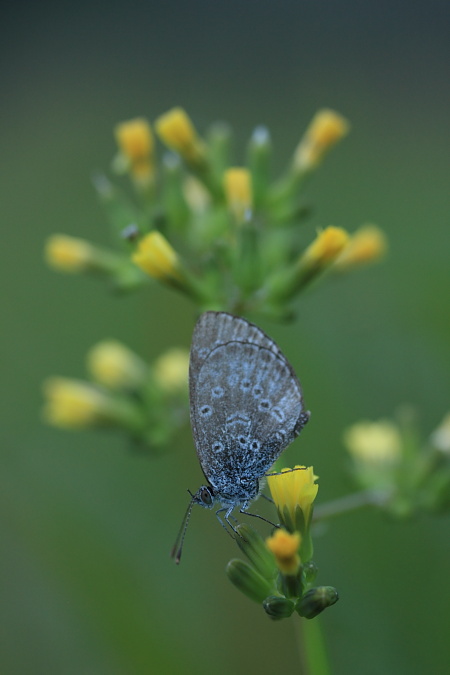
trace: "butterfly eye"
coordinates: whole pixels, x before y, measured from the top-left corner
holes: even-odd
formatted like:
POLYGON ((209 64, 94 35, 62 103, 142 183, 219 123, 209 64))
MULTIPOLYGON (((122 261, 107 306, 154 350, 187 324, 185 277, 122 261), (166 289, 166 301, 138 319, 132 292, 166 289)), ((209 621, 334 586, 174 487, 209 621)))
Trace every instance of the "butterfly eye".
POLYGON ((208 506, 212 505, 213 501, 213 499, 212 495, 210 491, 207 487, 202 487, 200 491, 200 498, 203 503, 207 506, 208 506))

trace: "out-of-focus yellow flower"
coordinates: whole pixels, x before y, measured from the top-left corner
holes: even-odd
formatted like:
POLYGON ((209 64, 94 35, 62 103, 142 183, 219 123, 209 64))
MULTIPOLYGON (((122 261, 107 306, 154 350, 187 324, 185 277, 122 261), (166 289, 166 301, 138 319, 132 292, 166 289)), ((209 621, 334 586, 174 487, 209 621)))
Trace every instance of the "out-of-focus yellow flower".
POLYGON ((301 563, 299 554, 299 550, 301 541, 301 536, 298 531, 292 534, 282 529, 277 529, 273 536, 266 539, 266 546, 275 556, 278 567, 283 574, 294 576, 298 571, 301 563))
POLYGON ((183 195, 190 209, 195 213, 203 213, 207 210, 211 203, 211 197, 209 193, 200 181, 191 175, 187 175, 183 183, 182 189, 183 191, 183 195))
POLYGON ((315 482, 318 477, 314 474, 313 467, 308 467, 296 466, 293 470, 285 468, 279 473, 273 475, 269 475, 267 479, 271 494, 276 506, 281 519, 284 520, 284 511, 286 510, 292 524, 296 522, 296 512, 298 507, 302 511, 305 523, 308 524, 310 520, 312 505, 316 497, 318 490, 318 486, 315 482))
POLYGON ((160 356, 156 361, 154 365, 154 376, 161 389, 171 394, 180 392, 187 390, 189 365, 189 353, 187 350, 174 348, 169 350, 160 356))
POLYGON ((150 125, 144 118, 136 118, 116 125, 115 132, 116 140, 122 155, 128 165, 131 172, 136 179, 141 180, 146 180, 152 178, 154 173, 154 140, 150 125))
POLYGON ((45 249, 45 257, 48 264, 53 267, 61 271, 75 273, 83 271, 90 267, 94 254, 94 248, 91 243, 83 239, 64 235, 57 234, 50 237, 47 241, 45 249))
POLYGON ((444 418, 439 426, 434 431, 431 436, 431 441, 434 447, 435 447, 440 451, 445 454, 450 455, 450 412, 444 418))
POLYGON ((171 279, 181 279, 178 255, 162 234, 157 231, 152 231, 140 240, 136 251, 132 257, 133 262, 145 272, 155 279, 168 281, 171 279))
POLYGON ((355 232, 350 238, 347 245, 334 262, 333 269, 340 271, 345 271, 354 267, 380 259, 385 253, 387 249, 387 241, 383 232, 376 225, 365 225, 355 232))
POLYGON ((349 234, 343 229, 338 227, 330 226, 319 232, 316 238, 305 251, 301 258, 301 264, 306 266, 321 267, 325 267, 335 260, 347 246, 349 239, 349 234))
POLYGON ((90 350, 87 356, 87 362, 88 368, 93 377, 100 383, 112 389, 133 389, 140 386, 145 379, 148 369, 144 361, 127 347, 118 341, 114 340, 107 340, 99 343, 90 350))
POLYGON ((189 162, 197 163, 205 158, 205 148, 203 143, 198 136, 190 118, 183 109, 179 107, 175 107, 158 118, 155 124, 156 130, 161 139, 167 146, 180 154, 183 158, 189 162))
POLYGON ((241 222, 245 219, 246 215, 252 207, 252 185, 250 172, 244 168, 230 168, 224 172, 224 187, 226 199, 230 210, 237 221, 241 222))
POLYGON ((331 149, 336 143, 348 133, 349 129, 349 124, 345 118, 333 110, 323 109, 316 113, 306 131, 295 152, 293 160, 293 167, 295 172, 303 171, 313 169, 320 163, 327 151, 331 149))
POLYGON ((352 456, 357 460, 366 464, 377 466, 389 464, 394 464, 400 459, 402 451, 402 443, 400 433, 397 427, 391 422, 387 420, 381 420, 377 422, 364 421, 356 424, 347 429, 344 434, 344 442, 352 456))
POLYGON ((91 385, 81 381, 58 377, 54 377, 47 380, 44 384, 44 394, 46 398, 46 404, 43 412, 45 420, 51 424, 58 427, 78 429, 90 427, 106 421, 110 418, 110 411, 111 405, 108 396, 101 392, 91 385))

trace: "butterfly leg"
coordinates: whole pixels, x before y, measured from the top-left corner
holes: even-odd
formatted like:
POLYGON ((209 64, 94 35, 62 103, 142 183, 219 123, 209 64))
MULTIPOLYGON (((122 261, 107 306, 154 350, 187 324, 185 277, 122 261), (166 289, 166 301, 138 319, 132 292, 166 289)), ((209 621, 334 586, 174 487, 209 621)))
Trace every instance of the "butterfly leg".
POLYGON ((279 472, 272 472, 264 475, 265 478, 268 477, 274 476, 281 475, 284 473, 288 473, 301 470, 306 470, 307 466, 299 466, 301 467, 296 467, 288 469, 284 469, 283 471, 279 472))
POLYGON ((279 529, 280 525, 276 524, 262 516, 258 514, 254 514, 247 511, 246 511, 244 507, 240 508, 240 513, 253 517, 258 518, 268 523, 274 527, 279 529))
POLYGON ((218 520, 221 525, 225 530, 229 536, 230 536, 234 539, 235 537, 231 533, 225 523, 221 516, 218 514, 220 514, 226 511, 226 514, 224 518, 226 522, 232 530, 236 533, 236 531, 232 524, 229 521, 229 517, 231 513, 232 507, 231 509, 227 507, 222 507, 224 508, 219 509, 215 514, 218 520))

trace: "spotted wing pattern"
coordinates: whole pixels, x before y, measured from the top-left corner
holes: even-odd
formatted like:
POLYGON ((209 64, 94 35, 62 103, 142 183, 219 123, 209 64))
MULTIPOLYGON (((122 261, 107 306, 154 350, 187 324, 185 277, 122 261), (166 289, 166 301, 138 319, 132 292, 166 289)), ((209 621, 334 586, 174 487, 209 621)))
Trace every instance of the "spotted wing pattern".
POLYGON ((292 368, 275 343, 257 327, 243 319, 222 312, 207 312, 201 316, 195 328, 191 350, 190 375, 191 420, 198 457, 205 476, 218 493, 240 502, 253 495, 246 491, 246 486, 254 485, 301 430, 310 415, 304 411, 301 388, 292 368))

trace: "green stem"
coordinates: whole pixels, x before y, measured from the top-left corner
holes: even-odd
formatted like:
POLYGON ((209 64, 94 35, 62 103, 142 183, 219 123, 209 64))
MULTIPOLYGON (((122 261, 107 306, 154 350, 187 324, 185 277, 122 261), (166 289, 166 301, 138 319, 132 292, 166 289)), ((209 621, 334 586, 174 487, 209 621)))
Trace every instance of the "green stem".
POLYGON ((327 655, 324 638, 319 619, 317 618, 309 620, 300 618, 298 636, 298 643, 302 667, 300 672, 304 675, 331 675, 331 671, 327 655))
POLYGON ((368 490, 362 492, 351 494, 319 506, 314 509, 313 522, 314 523, 351 512, 367 506, 384 506, 391 499, 391 493, 387 491, 377 491, 368 490))

